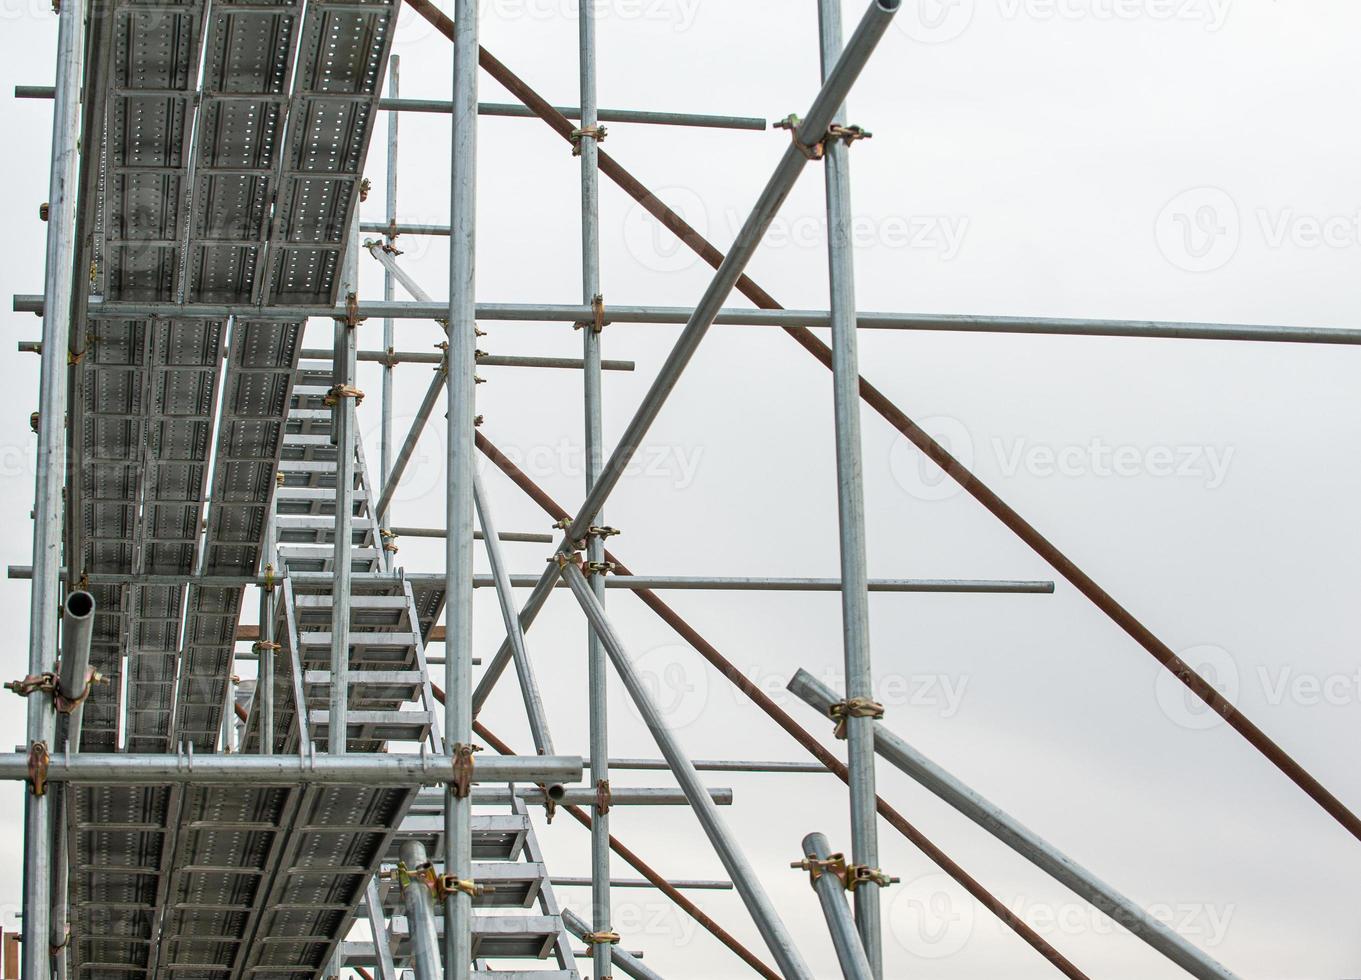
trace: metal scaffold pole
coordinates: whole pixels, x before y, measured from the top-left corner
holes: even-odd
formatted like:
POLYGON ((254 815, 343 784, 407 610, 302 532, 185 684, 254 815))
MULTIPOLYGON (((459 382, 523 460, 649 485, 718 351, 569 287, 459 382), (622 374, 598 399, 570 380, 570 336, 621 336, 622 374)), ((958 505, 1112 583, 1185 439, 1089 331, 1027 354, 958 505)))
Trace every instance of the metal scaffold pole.
MULTIPOLYGON (((911 778, 1068 888, 1195 977, 1205 980, 1234 980, 1234 974, 1149 913, 921 753, 877 721, 870 720, 874 751, 911 778)), ((788 689, 811 706, 826 714, 837 701, 834 691, 801 668, 790 680, 788 689)))
POLYGON ((846 980, 871 980, 873 972, 854 919, 845 897, 845 864, 841 854, 832 855, 825 834, 815 832, 807 834, 802 843, 805 859, 791 866, 809 871, 812 886, 817 895, 829 928, 842 973, 846 980))
MULTIPOLYGON (((78 139, 85 25, 83 4, 68 2, 60 7, 57 38, 57 58, 45 254, 44 308, 39 397, 33 540, 34 572, 30 612, 29 675, 38 676, 53 669, 57 654, 66 444, 65 439, 69 377, 68 356, 74 282, 74 231, 77 200, 78 139)), ((49 939, 51 910, 53 833, 51 795, 31 792, 26 796, 21 973, 25 980, 42 980, 51 970, 49 939)), ((26 728, 30 756, 46 756, 55 731, 53 705, 45 696, 28 698, 26 728)))
MULTIPOLYGON (((854 864, 877 871, 879 865, 876 804, 875 760, 872 725, 875 708, 871 662, 864 494, 858 388, 859 373, 856 336, 854 262, 851 234, 849 139, 857 130, 847 129, 845 105, 838 107, 823 149, 827 221, 835 439, 844 656, 847 687, 845 707, 852 857, 854 864)), ((882 930, 879 875, 853 892, 855 919, 873 977, 883 977, 882 930)), ((841 0, 818 0, 821 71, 825 82, 842 52, 841 0)))
POLYGON ((606 650, 626 689, 659 747, 781 971, 788 980, 810 980, 813 976, 797 949, 792 938, 731 831, 722 819, 696 771, 669 728, 651 695, 578 565, 565 560, 562 573, 606 650))
MULTIPOLYGON (((606 132, 598 120, 595 3, 581 3, 579 10, 579 62, 581 117, 575 147, 580 159, 582 303, 603 310, 600 276, 598 151, 606 132)), ((607 688, 607 657, 595 630, 587 625, 587 674, 591 779, 599 798, 591 827, 592 932, 599 937, 613 934, 610 893, 609 794, 607 688)), ((602 315, 581 323, 583 359, 585 489, 588 493, 601 473, 604 458, 601 350, 602 315)), ((587 560, 592 563, 604 563, 603 511, 590 516, 591 529, 587 541, 587 560)), ((590 945, 594 974, 597 980, 611 976, 612 944, 596 941, 590 945)), ((592 576, 591 585, 597 600, 604 606, 604 575, 592 576)))
MULTIPOLYGON (((383 363, 381 397, 380 466, 379 485, 385 486, 391 473, 392 459, 393 363, 389 359, 383 363)), ((385 214, 389 233, 396 227, 398 143, 398 112, 393 111, 388 114, 385 214)), ((389 60, 389 93, 395 100, 399 95, 399 78, 400 56, 392 55, 389 60)), ((390 358, 394 349, 394 322, 391 316, 383 319, 383 352, 390 358)), ((384 302, 392 302, 395 295, 395 280, 390 270, 384 270, 384 302)), ((379 527, 386 527, 388 523, 387 507, 375 510, 379 527)))
MULTIPOLYGON (((336 487, 333 559, 331 672, 329 681, 328 752, 342 755, 347 747, 350 641, 351 546, 353 529, 356 421, 355 408, 359 394, 356 385, 356 342, 357 320, 335 320, 334 331, 333 385, 331 390, 336 436, 336 487)), ((344 276, 341 289, 349 304, 357 303, 359 290, 358 273, 358 212, 356 208, 347 237, 344 276)))
POLYGON ((418 841, 408 841, 402 845, 400 852, 401 864, 398 869, 402 897, 411 934, 411 962, 416 980, 437 980, 441 976, 440 963, 440 951, 434 909, 434 897, 427 873, 430 866, 424 845, 418 841))
MULTIPOLYGON (((473 765, 471 689, 474 501, 473 497, 475 402, 475 238, 478 64, 478 5, 476 0, 456 0, 452 96, 451 228, 448 326, 449 330, 446 514, 446 734, 453 755, 466 759, 465 772, 473 765)), ((445 872, 461 883, 471 881, 471 799, 467 783, 454 780, 447 787, 445 805, 445 872)), ((452 888, 445 901, 445 976, 451 980, 466 980, 470 977, 472 900, 469 889, 452 888)))

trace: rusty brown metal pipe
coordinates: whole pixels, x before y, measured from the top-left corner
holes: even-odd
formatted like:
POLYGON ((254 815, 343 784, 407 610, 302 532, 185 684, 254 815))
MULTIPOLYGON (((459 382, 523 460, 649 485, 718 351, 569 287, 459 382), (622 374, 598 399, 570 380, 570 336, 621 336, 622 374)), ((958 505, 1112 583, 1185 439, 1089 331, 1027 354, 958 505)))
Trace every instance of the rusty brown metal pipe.
MULTIPOLYGON (((695 630, 654 592, 640 589, 633 592, 701 655, 820 762, 845 783, 850 784, 846 766, 695 630)), ((1035 950, 1071 980, 1085 980, 1086 975, 1054 948, 881 797, 876 797, 877 812, 894 828, 1035 950)), ((501 452, 480 431, 475 434, 477 448, 547 513, 556 520, 570 519, 571 515, 501 452)), ((615 563, 618 574, 632 574, 616 556, 607 550, 606 560, 615 563)))
MULTIPOLYGON (((860 381, 860 397, 1057 571, 1299 787, 1356 838, 1361 841, 1361 819, 1286 752, 1042 534, 897 407, 890 399, 862 377, 860 381)), ((598 155, 599 169, 710 265, 717 269, 724 255, 602 149, 598 155)), ((572 123, 485 49, 479 49, 479 65, 570 143, 572 138, 572 123)), ((828 368, 832 367, 832 350, 806 327, 784 327, 785 332, 828 368)), ((408 4, 452 40, 454 23, 427 0, 408 0, 408 4)), ((761 309, 783 309, 780 303, 744 274, 735 287, 761 309)))

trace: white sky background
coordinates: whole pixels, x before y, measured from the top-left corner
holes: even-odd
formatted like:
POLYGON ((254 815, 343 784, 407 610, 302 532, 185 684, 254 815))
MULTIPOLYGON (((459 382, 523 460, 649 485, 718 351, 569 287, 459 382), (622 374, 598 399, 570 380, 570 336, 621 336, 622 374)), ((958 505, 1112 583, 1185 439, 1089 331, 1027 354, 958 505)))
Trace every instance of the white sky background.
MULTIPOLYGON (((1355 269, 1361 250, 1355 50, 1361 7, 1345 0, 924 0, 907 4, 852 95, 850 117, 876 134, 852 150, 859 306, 864 310, 1021 314, 1356 326, 1355 269)), ((1210 664, 1250 716, 1354 810, 1361 805, 1361 776, 1353 752, 1361 716, 1355 618, 1358 566, 1356 352, 1342 347, 864 332, 862 372, 930 430, 1176 650, 1210 664)), ((1246 978, 1361 976, 1361 847, 1226 726, 1208 726, 1174 689, 1160 701, 1157 664, 1062 580, 1054 596, 873 596, 875 678, 892 728, 1132 898, 1167 913, 1187 936, 1246 978)), ((616 552, 640 574, 836 575, 837 543, 829 373, 776 329, 715 327, 648 437, 650 468, 623 481, 607 508, 616 552)), ((601 105, 767 116, 804 111, 817 86, 815 4, 768 0, 620 0, 601 12, 599 35, 601 105)), ((480 131, 478 299, 578 302, 578 164, 558 137, 536 120, 483 118, 480 131)), ((1052 571, 866 410, 863 445, 872 576, 1052 578, 1052 571)), ((880 766, 881 793, 1090 975, 1146 980, 1183 974, 894 771, 880 766)), ((905 880, 885 895, 888 976, 1048 978, 1054 971, 882 824, 882 866, 905 880)), ((783 149, 787 135, 611 125, 606 149, 725 248, 783 149)), ((815 899, 789 862, 813 828, 849 850, 845 793, 832 776, 709 775, 738 794, 726 815, 819 977, 838 975, 815 899)), ((829 744, 831 726, 781 690, 798 666, 835 679, 842 659, 836 596, 671 593, 667 601, 829 744)), ((612 590, 608 605, 695 758, 804 758, 801 751, 633 598, 612 590)), ((483 430, 570 510, 580 502, 581 384, 574 373, 485 367, 478 394, 483 430)), ((601 245, 606 303, 694 304, 709 276, 602 178, 601 245)), ((4 294, 40 291, 50 104, 4 101, 4 294)), ((575 5, 565 0, 486 0, 482 43, 555 104, 577 102, 575 5)), ((786 307, 826 306, 821 173, 809 167, 749 271, 786 307)), ((736 958, 651 891, 616 890, 616 928, 666 976, 748 977, 736 958)), ((0 421, 0 502, 11 526, 0 559, 28 564, 37 359, 10 350, 0 360, 10 411, 0 421)), ((557 594, 529 636, 560 751, 586 749, 584 622, 566 595, 557 594)), ((688 812, 617 808, 613 830, 670 877, 723 877, 723 870, 688 812)), ((448 117, 403 116, 399 217, 447 222, 448 117)), ((55 20, 40 0, 0 0, 2 85, 51 83, 55 20)), ((605 356, 636 359, 637 373, 606 375, 606 439, 619 434, 677 334, 675 327, 609 326, 605 356)), ((404 96, 438 98, 449 93, 450 45, 407 11, 398 39, 404 96)), ((435 419, 395 510, 394 524, 443 524, 443 420, 435 419)), ((493 353, 577 354, 581 339, 567 326, 490 323, 480 346, 493 353)), ((587 875, 587 834, 565 816, 542 833, 555 874, 587 875)), ((436 297, 445 295, 447 244, 406 237, 402 261, 436 297)), ((19 895, 21 791, 10 787, 1 852, 12 872, 0 887, 10 926, 19 895)), ((510 484, 489 474, 502 530, 545 530, 549 521, 510 484)), ((17 627, 0 673, 25 673, 28 584, 0 588, 0 609, 17 627)), ((658 755, 619 689, 610 720, 613 755, 658 755)), ((530 744, 510 675, 482 717, 517 747, 530 744)), ((700 892, 695 900, 768 959, 735 893, 700 892)), ((502 633, 492 594, 477 594, 476 652, 489 657, 502 633)), ((424 367, 398 373, 398 439, 429 380, 424 367)), ((377 377, 363 376, 367 458, 377 466, 377 377)), ((384 116, 366 169, 376 187, 363 213, 381 220, 384 116)), ((405 538, 400 557, 409 570, 438 570, 439 545, 405 538)), ((400 323, 398 347, 425 350, 439 338, 434 324, 400 323)), ((514 571, 539 572, 545 546, 507 545, 514 571)), ((5 746, 22 741, 22 704, 12 699, 0 720, 5 746)), ((4 312, 9 343, 38 337, 38 319, 4 312)), ((615 784, 664 785, 665 773, 618 774, 615 784)), ((365 260, 364 295, 382 295, 378 266, 365 260)), ((587 911, 586 891, 562 890, 566 903, 587 911)), ((482 99, 510 101, 484 74, 482 99)), ((378 347, 381 327, 364 325, 362 346, 378 347)), ((848 33, 863 7, 847 4, 848 33)))

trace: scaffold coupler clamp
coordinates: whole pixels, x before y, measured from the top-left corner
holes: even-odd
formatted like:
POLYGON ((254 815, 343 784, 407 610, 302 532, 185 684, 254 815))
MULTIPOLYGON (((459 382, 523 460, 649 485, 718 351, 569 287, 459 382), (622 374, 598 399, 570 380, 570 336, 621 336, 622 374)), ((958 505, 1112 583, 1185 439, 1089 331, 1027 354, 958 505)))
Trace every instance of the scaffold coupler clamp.
POLYGON ((601 526, 593 525, 588 527, 587 534, 588 537, 598 537, 603 539, 623 533, 618 529, 610 526, 601 526))
POLYGON ((384 528, 380 528, 379 532, 382 543, 382 547, 383 551, 394 554, 398 552, 399 548, 395 543, 398 537, 391 529, 384 528))
POLYGON ((323 400, 323 405, 327 407, 337 407, 341 398, 354 398, 356 407, 363 402, 364 392, 360 389, 352 385, 336 384, 331 387, 323 400))
POLYGON ((791 862, 791 868, 808 871, 810 879, 810 885, 815 887, 818 880, 825 874, 829 874, 838 879, 844 890, 852 892, 862 884, 870 883, 882 887, 899 882, 899 878, 890 876, 876 868, 848 863, 843 853, 838 852, 829 855, 826 859, 820 859, 813 855, 806 855, 801 861, 791 862))
POLYGON ((845 889, 853 893, 860 886, 864 884, 873 884, 881 888, 900 882, 900 877, 891 876, 879 869, 870 867, 866 865, 848 864, 845 869, 846 873, 844 881, 845 889))
POLYGON ((596 781, 596 796, 595 805, 597 814, 602 816, 608 814, 612 801, 612 795, 609 779, 600 779, 596 781))
POLYGON ((551 824, 557 813, 558 803, 550 794, 549 787, 546 783, 537 784, 538 788, 543 793, 543 802, 546 822, 551 824))
POLYGON ((592 946, 596 944, 608 944, 615 945, 622 941, 618 933, 610 931, 602 931, 600 932, 591 932, 584 934, 581 938, 588 946, 592 946))
POLYGON ((257 656, 264 652, 280 652, 281 646, 279 643, 270 641, 257 641, 252 644, 252 650, 257 656))
POLYGON ((442 902, 446 901, 451 897, 461 893, 467 895, 471 898, 480 896, 496 890, 492 886, 482 885, 470 879, 460 879, 451 874, 439 875, 434 875, 432 868, 433 888, 435 898, 442 902))
POLYGON ((594 139, 597 143, 603 142, 607 135, 607 130, 604 126, 598 124, 573 129, 570 136, 573 147, 572 156, 580 156, 582 151, 582 140, 586 138, 594 139))
POLYGON ((271 563, 267 563, 264 568, 262 588, 265 592, 273 592, 276 585, 276 581, 275 566, 271 563))
POLYGON ((793 144, 807 159, 816 161, 824 158, 827 144, 838 140, 848 146, 859 140, 871 138, 872 134, 860 126, 833 124, 829 126, 825 135, 814 144, 804 144, 798 140, 798 130, 803 121, 795 114, 791 114, 773 125, 777 128, 789 130, 793 144))
POLYGON ((847 722, 850 717, 866 717, 876 720, 882 719, 885 714, 884 705, 867 697, 852 697, 831 704, 828 711, 830 717, 837 723, 833 736, 841 741, 847 738, 847 722))
POLYGON ((459 799, 466 798, 470 795, 474 772, 474 753, 483 748, 475 744, 458 742, 453 745, 452 754, 452 771, 449 786, 455 797, 459 799))
POLYGON ((617 566, 613 562, 607 561, 587 561, 582 566, 584 574, 589 577, 598 574, 603 576, 615 572, 617 566))
POLYGON ((588 321, 578 321, 573 324, 574 329, 590 328, 594 334, 599 334, 603 331, 603 327, 610 324, 605 317, 605 306, 602 293, 596 293, 590 302, 592 319, 588 321))
POLYGON ((367 318, 360 316, 358 310, 359 305, 357 292, 349 292, 346 296, 344 321, 347 327, 353 329, 367 318))
POLYGON ((34 742, 30 747, 27 760, 27 779, 32 795, 38 797, 45 796, 48 778, 48 769, 50 758, 48 747, 45 741, 34 742))
POLYGON ((55 672, 45 672, 39 675, 32 675, 4 684, 5 688, 22 697, 28 697, 35 693, 45 694, 52 698, 54 709, 60 713, 69 714, 86 701, 90 694, 94 684, 106 682, 106 678, 94 668, 88 668, 83 685, 79 692, 69 693, 62 689, 59 677, 55 672))

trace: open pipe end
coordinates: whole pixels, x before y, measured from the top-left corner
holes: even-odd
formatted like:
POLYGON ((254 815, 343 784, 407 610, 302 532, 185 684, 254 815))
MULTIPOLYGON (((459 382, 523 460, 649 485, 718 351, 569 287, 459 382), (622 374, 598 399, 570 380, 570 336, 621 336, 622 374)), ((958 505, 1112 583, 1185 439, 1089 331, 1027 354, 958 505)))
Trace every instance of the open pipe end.
POLYGON ((547 797, 554 801, 559 801, 564 798, 566 791, 565 786, 559 783, 555 783, 547 786, 545 790, 547 797))
POLYGON ((892 13, 898 10, 901 4, 901 0, 877 0, 878 5, 881 10, 892 13))
POLYGON ((91 593, 81 590, 77 590, 68 594, 65 604, 66 615, 76 619, 86 619, 92 616, 95 610, 95 599, 91 593))

